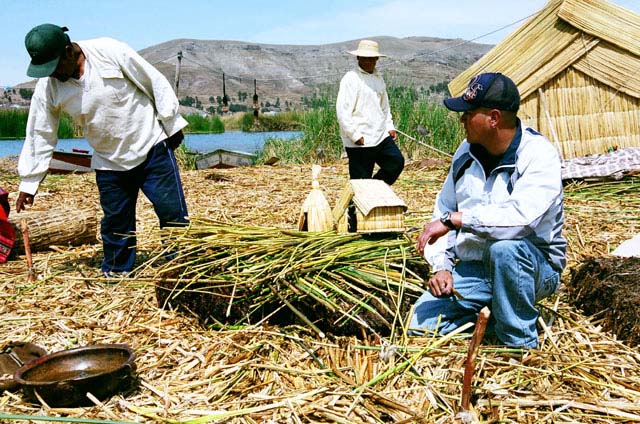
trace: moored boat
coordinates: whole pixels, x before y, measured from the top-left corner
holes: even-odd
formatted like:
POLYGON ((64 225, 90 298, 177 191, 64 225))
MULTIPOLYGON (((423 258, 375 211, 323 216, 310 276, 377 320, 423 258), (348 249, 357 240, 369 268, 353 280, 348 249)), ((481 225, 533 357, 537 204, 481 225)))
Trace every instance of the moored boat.
POLYGON ((92 156, 88 150, 78 149, 74 148, 71 152, 62 151, 58 150, 54 151, 49 167, 49 172, 53 174, 84 173, 92 172, 91 165, 91 160, 92 156))
POLYGON ((253 164, 256 158, 255 154, 245 152, 222 149, 217 149, 215 151, 201 155, 196 158, 196 169, 209 169, 230 168, 242 166, 248 166, 253 164))

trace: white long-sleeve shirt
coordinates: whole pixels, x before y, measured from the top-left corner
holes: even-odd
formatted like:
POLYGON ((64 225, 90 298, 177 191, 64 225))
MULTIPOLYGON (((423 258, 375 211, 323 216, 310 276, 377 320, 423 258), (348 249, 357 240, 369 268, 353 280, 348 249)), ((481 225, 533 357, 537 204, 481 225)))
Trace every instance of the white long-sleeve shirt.
POLYGON ((26 136, 18 164, 18 171, 21 178, 20 191, 35 195, 41 181, 46 175, 53 152, 57 143, 57 133, 61 111, 66 111, 85 131, 85 137, 94 151, 91 164, 94 169, 122 171, 132 169, 144 161, 148 153, 154 145, 185 127, 188 123, 179 113, 179 104, 172 87, 164 76, 126 44, 110 38, 101 38, 77 42, 85 56, 84 74, 77 80, 72 78, 65 82, 49 77, 38 80, 32 99, 26 130, 26 136))
POLYGON ((342 141, 345 147, 371 147, 377 145, 388 136, 390 131, 395 129, 390 111, 389 102, 385 83, 381 76, 375 71, 371 74, 359 69, 347 72, 341 81, 336 103, 336 108, 342 141), (364 146, 354 143, 364 136, 364 146))

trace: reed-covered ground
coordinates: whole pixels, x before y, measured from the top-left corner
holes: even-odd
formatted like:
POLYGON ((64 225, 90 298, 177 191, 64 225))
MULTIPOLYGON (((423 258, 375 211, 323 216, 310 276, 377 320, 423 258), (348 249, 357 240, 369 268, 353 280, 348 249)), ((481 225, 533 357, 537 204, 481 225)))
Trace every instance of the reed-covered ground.
MULTIPOLYGON (((99 244, 74 247, 58 246, 33 256, 37 281, 28 283, 24 256, 0 266, 0 328, 5 340, 27 340, 54 351, 95 343, 127 343, 136 350, 140 389, 128 397, 116 396, 96 407, 60 410, 26 403, 19 393, 0 393, 0 421, 11 423, 41 415, 68 422, 176 422, 291 423, 322 422, 365 423, 453 422, 460 408, 463 369, 470 335, 462 333, 443 338, 407 338, 400 332, 381 338, 364 328, 361 337, 320 336, 308 326, 298 324, 288 326, 251 321, 240 327, 203 327, 196 316, 158 308, 155 293, 158 266, 147 266, 160 250, 156 218, 149 203, 141 197, 138 209, 140 268, 134 278, 108 285, 97 270, 102 250, 99 244)), ((586 317, 570 304, 564 290, 541 305, 547 319, 541 323, 540 350, 523 352, 483 343, 478 354, 471 403, 481 422, 637 422, 640 418, 640 350, 623 344, 602 330, 597 317, 586 317)), ((206 218, 241 230, 253 226, 292 229, 297 226, 299 209, 311 187, 311 168, 303 165, 277 165, 233 169, 183 172, 187 202, 192 216, 206 218)), ((566 187, 567 237, 569 241, 569 268, 563 278, 566 283, 570 277, 570 270, 589 257, 604 256, 619 243, 638 231, 640 224, 638 178, 593 186, 578 184, 566 187)), ((393 189, 407 203, 406 228, 410 239, 430 216, 434 199, 447 171, 447 161, 425 158, 410 162, 393 189)), ((96 185, 91 174, 47 179, 32 209, 46 210, 54 207, 99 209, 96 185)), ((319 182, 330 204, 334 205, 347 178, 346 164, 340 160, 325 164, 319 182)), ((4 171, 2 186, 11 191, 11 201, 15 201, 18 179, 4 171)))

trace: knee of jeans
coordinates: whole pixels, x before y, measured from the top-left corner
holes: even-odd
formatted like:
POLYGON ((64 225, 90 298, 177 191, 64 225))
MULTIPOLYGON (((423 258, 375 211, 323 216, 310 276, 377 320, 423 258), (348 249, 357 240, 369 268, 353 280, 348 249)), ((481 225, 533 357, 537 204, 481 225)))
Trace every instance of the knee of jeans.
POLYGON ((487 261, 494 262, 501 262, 511 260, 517 255, 517 251, 519 248, 522 241, 518 240, 498 240, 488 244, 484 253, 486 263, 487 261))

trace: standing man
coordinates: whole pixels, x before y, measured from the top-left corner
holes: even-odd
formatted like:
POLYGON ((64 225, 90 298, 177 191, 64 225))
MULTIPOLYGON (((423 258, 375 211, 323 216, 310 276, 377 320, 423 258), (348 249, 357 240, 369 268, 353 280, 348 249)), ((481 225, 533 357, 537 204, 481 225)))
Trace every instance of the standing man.
POLYGON ((378 164, 380 168, 373 178, 382 180, 391 185, 396 181, 404 167, 404 158, 396 144, 397 135, 391 116, 385 82, 375 69, 378 58, 386 56, 379 53, 378 42, 367 40, 359 41, 358 50, 348 52, 357 57, 358 69, 347 72, 341 80, 336 107, 341 137, 349 159, 349 173, 351 179, 372 179, 374 165, 378 164))
POLYGON ((63 111, 72 116, 78 124, 83 126, 87 140, 94 151, 92 161, 104 216, 101 222, 101 230, 104 252, 101 268, 107 277, 127 273, 133 269, 135 258, 136 201, 140 189, 152 202, 161 227, 186 223, 188 214, 179 172, 173 151, 183 140, 182 130, 188 123, 179 113, 178 100, 165 77, 126 44, 109 38, 72 42, 66 32, 67 28, 45 23, 34 28, 26 35, 25 46, 32 60, 27 71, 27 76, 39 78, 31 102, 24 144, 18 166, 21 182, 16 207, 18 213, 32 204, 40 183, 46 176, 53 151, 57 143, 57 132, 60 116, 63 111))
POLYGON ((450 171, 437 198, 432 222, 428 223, 418 238, 417 249, 431 265, 432 275, 428 282, 429 289, 416 302, 410 325, 410 334, 417 335, 429 330, 445 334, 468 322, 474 322, 481 308, 489 305, 496 335, 502 343, 513 347, 536 348, 538 343, 536 302, 556 291, 565 264, 566 240, 561 234, 564 218, 560 160, 556 150, 546 138, 531 128, 523 126, 517 117, 520 101, 518 89, 511 79, 499 73, 484 73, 473 78, 462 96, 444 100, 445 106, 452 111, 462 112, 461 121, 468 135, 455 153, 450 171))

